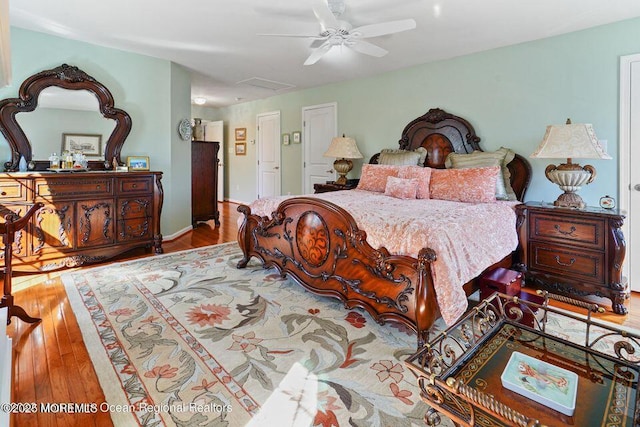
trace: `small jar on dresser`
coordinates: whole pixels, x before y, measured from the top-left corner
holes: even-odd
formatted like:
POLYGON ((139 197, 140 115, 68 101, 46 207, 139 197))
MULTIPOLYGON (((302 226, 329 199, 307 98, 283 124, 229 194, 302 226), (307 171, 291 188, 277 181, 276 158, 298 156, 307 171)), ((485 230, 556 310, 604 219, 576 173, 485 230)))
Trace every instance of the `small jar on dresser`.
POLYGON ((612 310, 618 314, 626 314, 625 300, 629 297, 629 290, 626 278, 622 276, 622 267, 625 256, 626 245, 621 228, 625 217, 618 209, 608 209, 589 207, 582 209, 563 208, 539 202, 530 202, 516 206, 519 243, 517 268, 524 273, 526 283, 541 288, 578 298, 590 295, 608 298, 612 301, 612 310))

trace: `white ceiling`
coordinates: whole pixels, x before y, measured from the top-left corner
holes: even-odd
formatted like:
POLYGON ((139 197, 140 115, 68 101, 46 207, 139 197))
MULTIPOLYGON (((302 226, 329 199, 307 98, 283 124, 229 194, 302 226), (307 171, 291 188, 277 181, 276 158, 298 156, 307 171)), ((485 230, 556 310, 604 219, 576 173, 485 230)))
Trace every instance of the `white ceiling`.
POLYGON ((10 21, 14 26, 169 60, 184 66, 192 72, 192 98, 205 97, 207 106, 223 106, 330 83, 364 77, 415 65, 537 39, 640 16, 640 0, 346 0, 346 10, 340 18, 356 26, 414 17, 418 25, 415 30, 368 39, 391 53, 380 59, 357 53, 345 48, 333 50, 313 66, 302 66, 310 52, 311 39, 263 37, 257 33, 315 34, 321 32, 309 0, 113 0, 106 1, 52 0, 12 0, 10 4, 10 21), (255 77, 291 85, 289 89, 276 90, 253 87, 239 82, 255 77))

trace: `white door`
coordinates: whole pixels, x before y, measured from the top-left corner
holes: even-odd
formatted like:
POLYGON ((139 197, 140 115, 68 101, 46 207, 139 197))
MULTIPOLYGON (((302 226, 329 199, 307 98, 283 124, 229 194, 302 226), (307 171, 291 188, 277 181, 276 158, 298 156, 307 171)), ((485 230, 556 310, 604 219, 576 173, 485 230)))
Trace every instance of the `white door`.
POLYGON ((258 191, 257 198, 276 196, 281 194, 280 133, 280 111, 267 113, 257 115, 257 126, 258 178, 258 191))
POLYGON ((224 128, 223 121, 203 121, 202 122, 204 126, 204 141, 210 141, 219 142, 218 161, 219 159, 218 172, 218 201, 224 201, 224 177, 225 155, 224 132, 224 128))
POLYGON ((623 229, 627 246, 624 267, 624 273, 628 278, 630 286, 633 291, 640 291, 640 265, 637 261, 640 257, 640 208, 640 169, 631 165, 637 165, 640 158, 640 54, 621 57, 621 64, 620 129, 620 208, 627 212, 623 229))
POLYGON ((337 136, 337 103, 326 104, 306 107, 302 108, 303 126, 304 174, 304 194, 311 194, 314 192, 313 187, 315 183, 325 183, 326 181, 335 179, 335 172, 333 168, 334 159, 322 156, 327 150, 333 137, 337 136))

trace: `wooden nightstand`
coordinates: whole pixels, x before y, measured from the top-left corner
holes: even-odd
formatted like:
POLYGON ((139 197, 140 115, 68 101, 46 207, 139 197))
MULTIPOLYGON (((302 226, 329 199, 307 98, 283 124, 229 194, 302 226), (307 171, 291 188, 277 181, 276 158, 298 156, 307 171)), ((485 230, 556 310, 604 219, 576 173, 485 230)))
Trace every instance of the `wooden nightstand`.
POLYGON ((350 190, 356 188, 360 179, 348 179, 346 185, 341 185, 337 184, 333 181, 329 181, 323 184, 322 183, 314 184, 314 193, 316 194, 320 193, 336 191, 345 190, 350 190))
POLYGON ((573 209, 561 208, 546 204, 530 202, 516 206, 518 216, 517 225, 519 236, 519 262, 517 266, 525 275, 525 282, 556 292, 577 296, 594 295, 611 299, 613 311, 618 314, 626 314, 627 310, 623 303, 630 296, 626 278, 622 278, 622 265, 624 260, 626 246, 621 228, 625 217, 618 209, 610 210, 598 208, 573 209))

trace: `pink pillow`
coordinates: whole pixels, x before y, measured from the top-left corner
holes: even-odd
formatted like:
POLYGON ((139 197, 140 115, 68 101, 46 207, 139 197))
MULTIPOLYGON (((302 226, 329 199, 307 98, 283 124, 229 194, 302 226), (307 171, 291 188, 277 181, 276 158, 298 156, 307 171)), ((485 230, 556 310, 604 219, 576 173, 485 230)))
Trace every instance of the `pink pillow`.
POLYGON ((431 198, 455 201, 478 203, 492 202, 496 200, 495 193, 496 181, 500 172, 500 166, 493 167, 458 169, 433 169, 431 174, 430 187, 430 194, 431 198))
POLYGON ((358 184, 357 189, 383 193, 386 187, 387 179, 390 176, 397 177, 399 172, 399 166, 387 165, 365 164, 362 168, 361 176, 358 184))
POLYGON ((416 196, 418 188, 418 179, 406 179, 389 176, 387 181, 384 194, 393 197, 401 199, 416 199, 416 196))
POLYGON ((407 179, 417 179, 418 183, 417 196, 418 199, 430 199, 430 192, 429 190, 431 174, 431 168, 427 167, 415 166, 401 166, 399 173, 399 177, 407 179))

